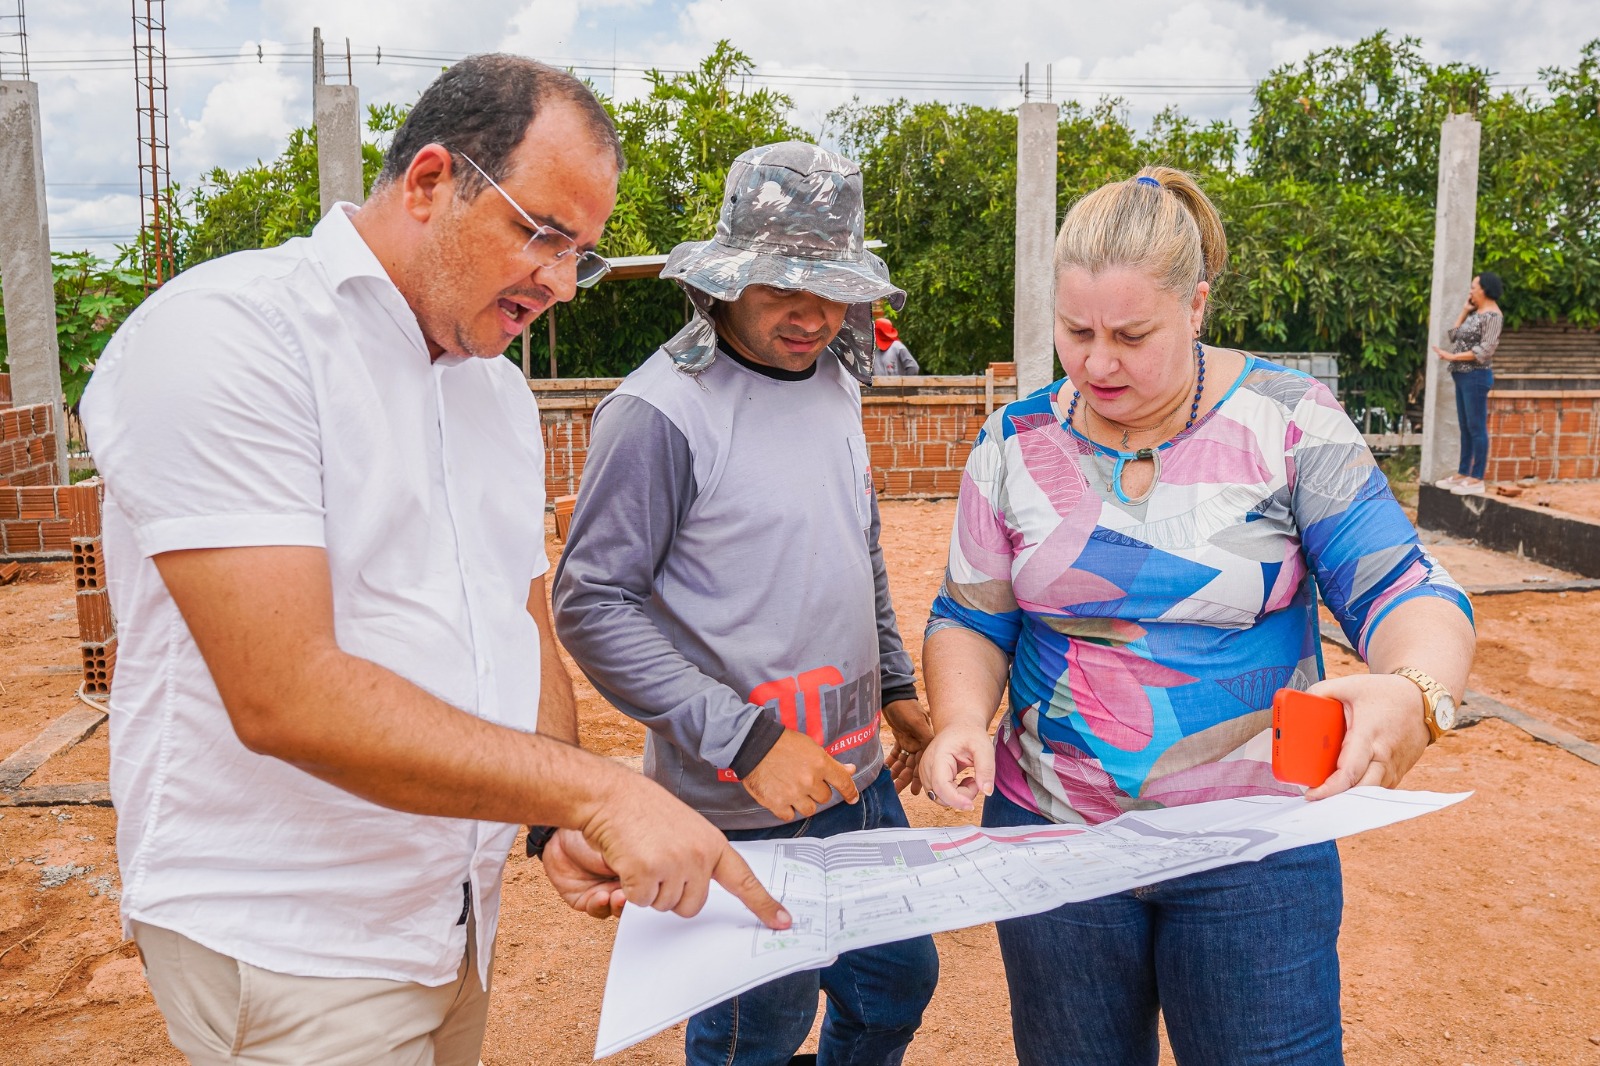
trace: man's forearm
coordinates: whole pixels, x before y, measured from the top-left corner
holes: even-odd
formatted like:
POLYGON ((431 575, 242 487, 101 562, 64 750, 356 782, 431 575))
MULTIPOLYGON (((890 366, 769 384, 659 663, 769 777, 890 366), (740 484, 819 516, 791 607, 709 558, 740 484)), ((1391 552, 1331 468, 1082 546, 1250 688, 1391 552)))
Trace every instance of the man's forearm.
POLYGON ((531 583, 527 609, 536 623, 541 668, 538 733, 574 746, 581 746, 578 731, 575 696, 570 677, 561 658, 551 619, 545 588, 545 580, 542 575, 531 583))
POLYGON ((395 674, 370 662, 334 650, 305 666, 289 691, 275 693, 268 706, 228 707, 243 742, 257 753, 277 757, 325 781, 379 805, 417 814, 582 828, 613 790, 626 789, 636 775, 555 737, 524 733, 488 722, 443 702, 395 674))

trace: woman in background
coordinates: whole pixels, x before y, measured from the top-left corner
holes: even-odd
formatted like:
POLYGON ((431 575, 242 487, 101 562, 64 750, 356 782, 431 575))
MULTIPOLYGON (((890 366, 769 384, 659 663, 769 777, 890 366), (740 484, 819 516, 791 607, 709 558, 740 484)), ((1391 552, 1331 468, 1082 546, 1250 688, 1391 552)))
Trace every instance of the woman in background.
POLYGON ((1493 385, 1492 358, 1501 337, 1503 318, 1498 302, 1503 292, 1503 281, 1497 274, 1485 271, 1473 278, 1468 298, 1448 336, 1452 343, 1450 352, 1436 346, 1434 352, 1449 363, 1454 385, 1460 438, 1459 473, 1436 482, 1436 486, 1463 495, 1485 493, 1484 475, 1488 456, 1488 395, 1493 385))

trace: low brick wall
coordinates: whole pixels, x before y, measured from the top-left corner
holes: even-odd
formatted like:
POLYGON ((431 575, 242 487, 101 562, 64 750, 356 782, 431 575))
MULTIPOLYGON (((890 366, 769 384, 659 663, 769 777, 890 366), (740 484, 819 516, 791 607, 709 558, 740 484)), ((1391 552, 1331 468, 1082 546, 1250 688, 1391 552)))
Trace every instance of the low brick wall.
POLYGON ((6 407, 0 411, 0 486, 45 486, 57 484, 61 480, 55 461, 55 413, 51 404, 39 404, 21 407, 6 407))
MULTIPOLYGON (((983 376, 925 376, 912 379, 878 379, 885 383, 862 389, 863 424, 877 491, 884 498, 937 498, 957 495, 966 458, 990 408, 1016 399, 1015 380, 1004 376, 996 383, 983 376)), ((541 408, 546 452, 546 488, 550 500, 578 492, 589 439, 589 426, 594 408, 620 383, 620 379, 576 379, 552 381, 535 379, 529 383, 541 408)))
POLYGON ((1600 390, 1495 390, 1489 395, 1489 425, 1490 449, 1485 478, 1490 481, 1508 481, 1529 477, 1550 481, 1600 478, 1600 390))

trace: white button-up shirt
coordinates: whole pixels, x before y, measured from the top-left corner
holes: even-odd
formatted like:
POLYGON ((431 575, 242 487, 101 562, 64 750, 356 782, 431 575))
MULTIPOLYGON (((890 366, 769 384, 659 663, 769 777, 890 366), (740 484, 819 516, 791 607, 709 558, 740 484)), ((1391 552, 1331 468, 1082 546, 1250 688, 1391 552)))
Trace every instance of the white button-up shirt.
POLYGON ((544 462, 537 407, 519 371, 505 359, 430 358, 415 317, 341 206, 305 237, 271 250, 238 253, 188 270, 149 298, 113 337, 84 396, 82 414, 98 469, 105 478, 104 550, 120 645, 111 705, 111 791, 117 810, 123 918, 173 930, 219 952, 272 971, 307 976, 388 978, 437 986, 455 978, 465 946, 464 905, 472 897, 485 983, 512 826, 407 814, 380 807, 240 744, 202 657, 152 560, 160 552, 291 544, 325 548, 331 572, 337 640, 342 650, 385 667, 459 709, 522 731, 535 730, 540 689, 537 631, 526 608, 530 581, 548 570, 543 534, 544 462))

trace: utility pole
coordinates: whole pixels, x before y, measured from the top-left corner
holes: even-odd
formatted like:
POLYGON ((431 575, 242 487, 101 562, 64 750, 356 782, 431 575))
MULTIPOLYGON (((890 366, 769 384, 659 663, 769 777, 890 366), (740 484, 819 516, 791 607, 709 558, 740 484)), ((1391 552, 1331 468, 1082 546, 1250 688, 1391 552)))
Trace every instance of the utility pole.
POLYGON ((25 21, 22 0, 17 0, 15 15, 7 17, 0 61, 0 182, 0 281, 4 310, 11 389, 16 405, 49 404, 53 414, 56 445, 57 482, 65 483, 68 477, 67 453, 43 162, 38 85, 28 80, 25 21))
POLYGON ((359 90, 353 83, 353 71, 350 63, 348 39, 346 43, 347 77, 348 85, 327 84, 324 43, 318 26, 313 32, 313 93, 314 125, 317 145, 320 212, 325 216, 337 202, 362 203, 365 197, 361 150, 361 118, 359 90))
MULTIPOLYGON (((1035 101, 1027 67, 1020 85, 1024 98, 1018 109, 1014 302, 1014 355, 1019 399, 1049 384, 1053 379, 1053 333, 1054 309, 1053 253, 1056 225, 1057 151, 1058 106, 1051 100, 1035 101)), ((1047 97, 1052 73, 1047 65, 1047 97)))
POLYGON ((1442 123, 1440 147, 1432 283, 1423 404, 1422 446, 1419 473, 1423 485, 1456 473, 1460 455, 1454 384, 1450 371, 1432 351, 1432 346, 1447 346, 1447 330, 1452 327, 1466 297, 1472 275, 1475 238, 1475 219, 1481 133, 1481 124, 1470 115, 1451 115, 1442 123))

